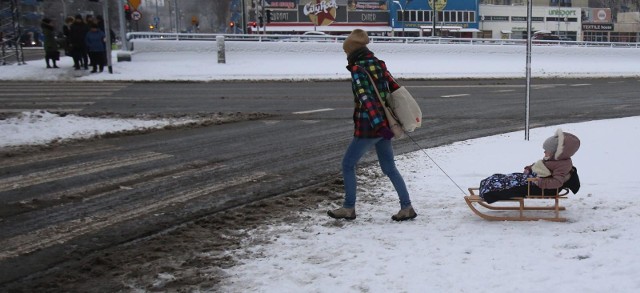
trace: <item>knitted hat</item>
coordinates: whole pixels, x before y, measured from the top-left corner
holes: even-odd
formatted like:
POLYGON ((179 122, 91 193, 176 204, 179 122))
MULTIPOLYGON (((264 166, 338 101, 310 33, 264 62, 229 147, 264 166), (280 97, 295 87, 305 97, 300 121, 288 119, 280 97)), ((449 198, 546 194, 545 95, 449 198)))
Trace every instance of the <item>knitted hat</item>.
POLYGON ((344 42, 343 44, 343 48, 346 54, 348 55, 357 50, 364 47, 370 42, 369 38, 367 34, 364 30, 360 29, 354 29, 344 42))
POLYGON ((558 148, 559 140, 557 134, 546 139, 543 144, 543 149, 547 152, 555 154, 558 148))

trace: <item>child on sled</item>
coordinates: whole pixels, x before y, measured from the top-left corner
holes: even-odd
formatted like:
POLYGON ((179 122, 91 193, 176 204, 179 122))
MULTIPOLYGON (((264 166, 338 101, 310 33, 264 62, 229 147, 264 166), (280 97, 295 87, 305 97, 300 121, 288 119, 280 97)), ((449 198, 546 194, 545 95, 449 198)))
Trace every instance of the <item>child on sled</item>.
POLYGON ((556 193, 558 188, 568 187, 575 195, 580 186, 576 168, 573 165, 571 158, 577 151, 580 146, 580 140, 573 134, 558 129, 554 135, 546 139, 543 144, 544 154, 544 158, 531 165, 525 167, 523 173, 499 174, 495 174, 480 181, 480 195, 487 203, 491 203, 501 200, 506 200, 515 197, 524 197, 528 195, 530 187, 530 195, 539 195, 543 194, 543 189, 545 195, 552 195, 556 193), (529 185, 528 178, 533 178, 529 188, 529 185))

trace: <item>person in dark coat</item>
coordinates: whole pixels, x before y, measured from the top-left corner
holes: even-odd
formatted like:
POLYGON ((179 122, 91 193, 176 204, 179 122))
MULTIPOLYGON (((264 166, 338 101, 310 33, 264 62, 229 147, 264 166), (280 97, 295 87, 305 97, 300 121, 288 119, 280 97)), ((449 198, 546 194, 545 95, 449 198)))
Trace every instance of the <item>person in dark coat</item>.
POLYGON ((87 50, 85 42, 85 38, 88 31, 88 26, 84 22, 81 15, 75 15, 75 22, 71 25, 69 42, 71 48, 72 56, 74 60, 74 68, 77 70, 81 69, 81 63, 84 67, 84 69, 88 69, 88 59, 87 50))
POLYGON ((65 48, 64 46, 65 51, 65 55, 68 56, 72 57, 72 55, 70 43, 71 25, 75 22, 75 18, 71 16, 69 16, 65 18, 65 23, 63 27, 63 34, 65 37, 65 48))
POLYGON ((96 23, 92 23, 90 26, 90 31, 86 35, 85 39, 85 43, 89 53, 92 67, 91 73, 96 73, 99 66, 100 72, 103 72, 104 66, 106 62, 106 56, 105 33, 101 31, 96 23))
POLYGON ((59 60, 59 56, 58 45, 55 36, 54 28, 52 20, 48 18, 44 18, 41 23, 41 26, 44 38, 44 45, 46 68, 59 68, 55 62, 59 60), (49 65, 51 60, 53 66, 49 65))

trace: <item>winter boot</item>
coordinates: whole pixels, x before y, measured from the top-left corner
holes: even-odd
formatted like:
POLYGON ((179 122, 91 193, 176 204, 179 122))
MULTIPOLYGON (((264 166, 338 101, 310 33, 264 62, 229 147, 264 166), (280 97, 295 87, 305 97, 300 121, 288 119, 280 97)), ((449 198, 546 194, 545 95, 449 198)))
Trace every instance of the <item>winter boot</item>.
POLYGON ((345 208, 344 207, 337 209, 328 211, 327 214, 331 217, 337 219, 344 219, 351 220, 356 219, 356 215, 355 210, 354 208, 345 208))
POLYGON ((392 216, 392 219, 396 221, 403 221, 413 219, 417 217, 417 215, 412 206, 409 206, 409 207, 402 209, 396 214, 392 216))

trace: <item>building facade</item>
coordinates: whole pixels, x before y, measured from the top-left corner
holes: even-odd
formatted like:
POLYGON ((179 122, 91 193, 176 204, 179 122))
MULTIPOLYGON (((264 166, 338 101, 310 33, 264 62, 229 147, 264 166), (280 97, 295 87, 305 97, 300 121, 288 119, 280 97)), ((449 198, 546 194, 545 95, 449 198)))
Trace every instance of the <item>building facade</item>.
MULTIPOLYGON (((421 1, 405 0, 249 0, 251 4, 249 11, 249 18, 254 20, 251 29, 271 33, 300 33, 308 31, 319 31, 332 34, 345 34, 356 28, 363 28, 376 35, 415 36, 434 36, 473 37, 500 39, 525 39, 527 35, 527 13, 526 0, 427 0, 421 1), (258 21, 260 15, 263 22, 258 21), (264 2, 264 7, 259 6, 264 2)), ((611 8, 589 8, 589 0, 533 0, 532 19, 532 32, 544 31, 566 40, 591 41, 637 42, 640 29, 640 12, 620 12, 615 18, 611 8)))
MULTIPOLYGON (((518 5, 514 6, 498 5, 480 5, 479 11, 480 17, 480 29, 482 33, 482 37, 496 39, 527 39, 527 7, 518 5)), ((532 8, 532 13, 531 17, 532 23, 532 32, 546 31, 550 34, 563 37, 572 40, 579 40, 581 33, 581 8, 567 7, 536 6, 532 8)))

